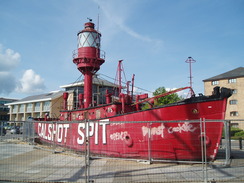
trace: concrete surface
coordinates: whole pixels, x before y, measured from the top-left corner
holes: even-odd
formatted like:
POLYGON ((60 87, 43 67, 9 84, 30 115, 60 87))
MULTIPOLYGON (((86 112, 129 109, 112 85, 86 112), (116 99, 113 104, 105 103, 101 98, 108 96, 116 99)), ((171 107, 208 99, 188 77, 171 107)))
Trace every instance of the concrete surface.
POLYGON ((10 141, 2 141, 0 144, 0 182, 87 182, 103 182, 107 183, 138 182, 215 182, 244 182, 244 151, 236 151, 229 167, 222 166, 224 160, 219 159, 206 169, 200 164, 188 164, 166 163, 155 163, 151 164, 143 163, 139 163, 135 161, 122 160, 118 159, 106 159, 106 158, 90 160, 90 168, 86 168, 84 156, 69 152, 54 153, 53 149, 30 145, 22 142, 10 141), (85 176, 89 174, 91 176, 85 176))

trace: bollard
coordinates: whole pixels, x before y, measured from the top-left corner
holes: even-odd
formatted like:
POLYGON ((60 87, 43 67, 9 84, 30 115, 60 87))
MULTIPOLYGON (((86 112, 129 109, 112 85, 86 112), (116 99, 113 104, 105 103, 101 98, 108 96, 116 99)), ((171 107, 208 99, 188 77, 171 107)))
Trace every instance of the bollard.
POLYGON ((241 151, 242 149, 242 137, 240 137, 239 140, 239 147, 241 151))

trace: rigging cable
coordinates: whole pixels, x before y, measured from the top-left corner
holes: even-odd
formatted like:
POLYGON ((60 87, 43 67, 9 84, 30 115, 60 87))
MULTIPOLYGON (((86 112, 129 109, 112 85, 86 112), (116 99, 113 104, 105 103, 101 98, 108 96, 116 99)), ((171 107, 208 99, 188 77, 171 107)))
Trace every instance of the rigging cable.
MULTIPOLYGON (((133 87, 149 93, 153 93, 153 92, 142 88, 137 86, 135 86, 133 87)), ((102 75, 112 80, 117 81, 116 79, 101 73, 98 74, 101 75, 102 75)), ((123 84, 127 84, 126 83, 122 81, 123 84)), ((130 85, 131 87, 131 84, 130 85)))

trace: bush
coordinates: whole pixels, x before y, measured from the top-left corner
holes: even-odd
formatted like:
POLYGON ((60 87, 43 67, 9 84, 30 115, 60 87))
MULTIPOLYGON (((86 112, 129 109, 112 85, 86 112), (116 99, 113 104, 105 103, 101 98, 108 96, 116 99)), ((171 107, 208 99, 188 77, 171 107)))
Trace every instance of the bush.
POLYGON ((233 136, 238 137, 244 137, 244 131, 240 131, 234 134, 236 135, 233 136))
POLYGON ((231 127, 230 136, 237 136, 235 134, 239 132, 240 132, 244 131, 240 129, 235 127, 231 127))

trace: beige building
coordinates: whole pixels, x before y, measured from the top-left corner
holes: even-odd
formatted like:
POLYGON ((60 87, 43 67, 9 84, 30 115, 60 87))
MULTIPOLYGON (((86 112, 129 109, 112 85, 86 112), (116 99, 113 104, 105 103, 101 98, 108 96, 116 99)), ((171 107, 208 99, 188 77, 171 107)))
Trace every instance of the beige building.
MULTIPOLYGON (((226 114, 225 119, 232 119, 237 120, 244 119, 244 67, 239 67, 235 69, 216 76, 203 80, 204 82, 204 91, 205 95, 211 95, 211 91, 212 92, 214 87, 217 86, 224 87, 232 89, 232 95, 228 100, 226 114)), ((231 124, 234 126, 237 127, 244 129, 244 123, 235 122, 231 124)))
MULTIPOLYGON (((14 102, 6 104, 9 108, 10 121, 26 121, 29 117, 36 118, 45 118, 46 113, 51 118, 60 118, 60 112, 63 108, 63 93, 65 92, 69 93, 68 98, 68 110, 74 110, 78 108, 78 97, 79 93, 84 93, 84 80, 67 85, 61 86, 65 91, 52 92, 40 95, 30 96, 14 102)), ((93 75, 93 95, 92 100, 93 106, 101 104, 106 102, 105 99, 106 90, 108 90, 110 93, 114 91, 114 88, 118 88, 118 86, 106 80, 100 78, 99 79, 97 75, 93 75)))
POLYGON ((52 92, 44 94, 32 96, 27 97, 22 99, 15 102, 10 103, 6 104, 9 108, 10 121, 24 121, 28 119, 29 117, 38 118, 44 118, 46 114, 48 114, 50 118, 58 118, 60 114, 60 110, 62 106, 63 100, 63 91, 59 91, 57 92, 52 92))

